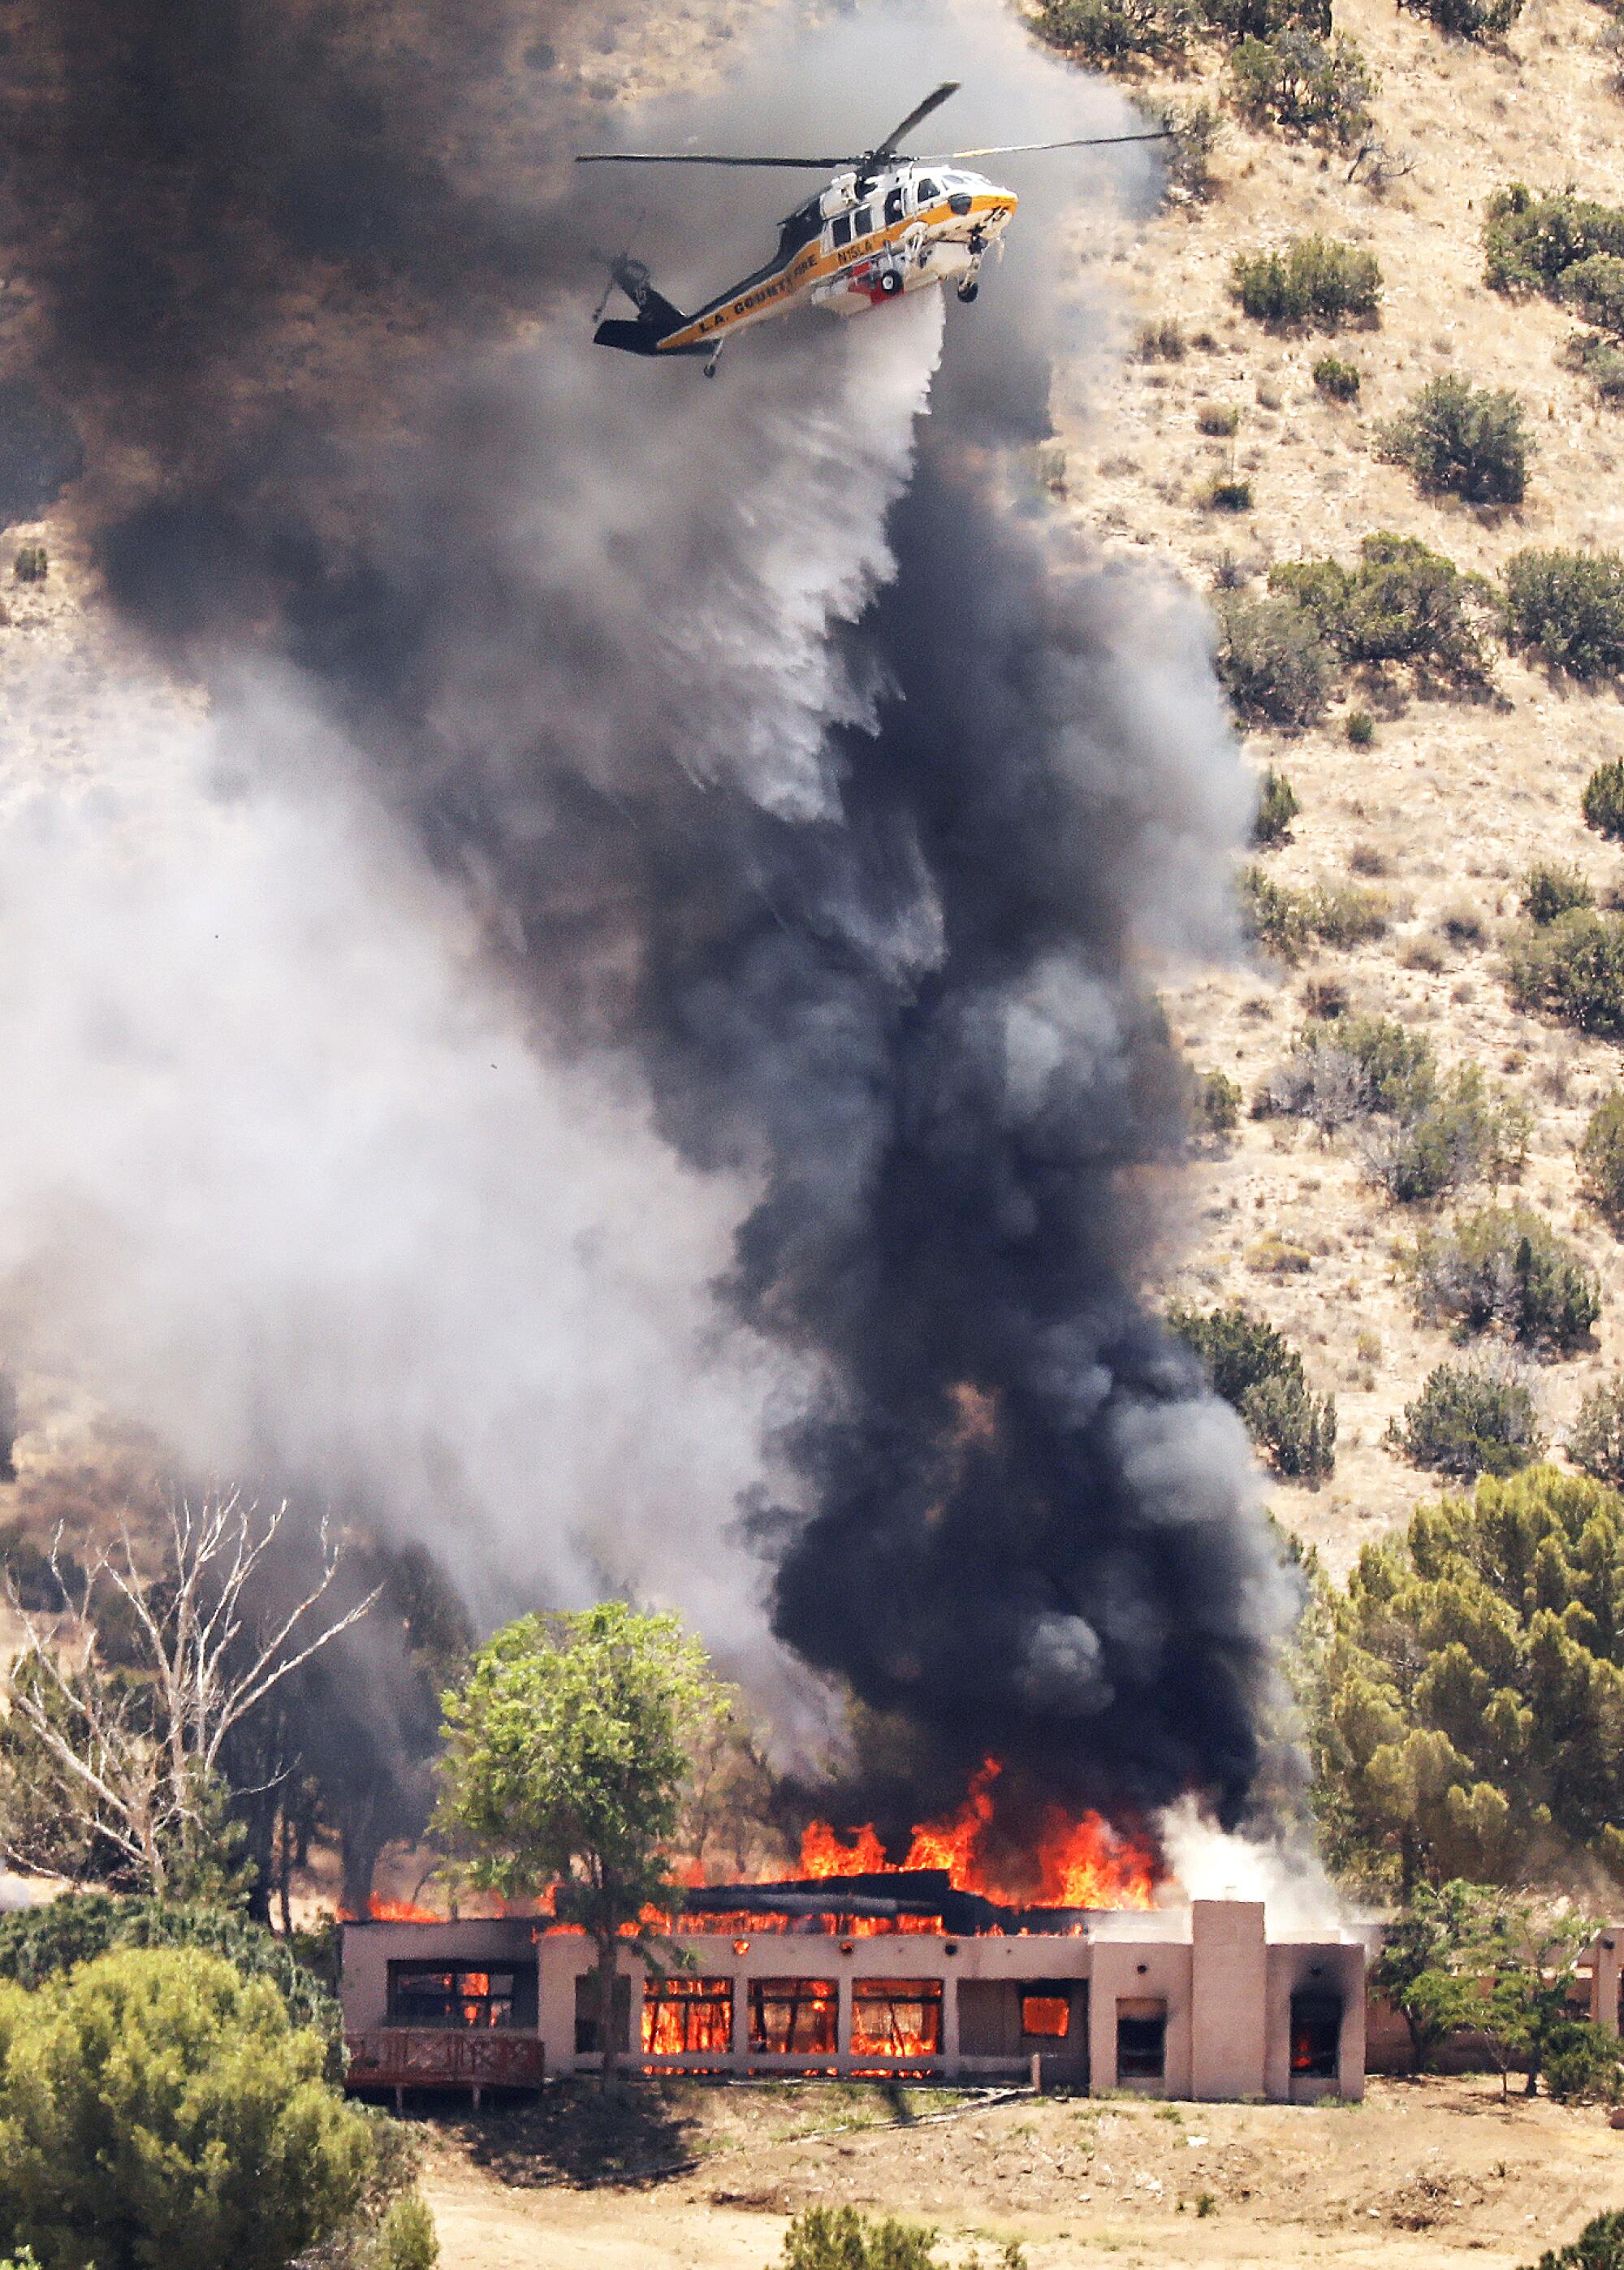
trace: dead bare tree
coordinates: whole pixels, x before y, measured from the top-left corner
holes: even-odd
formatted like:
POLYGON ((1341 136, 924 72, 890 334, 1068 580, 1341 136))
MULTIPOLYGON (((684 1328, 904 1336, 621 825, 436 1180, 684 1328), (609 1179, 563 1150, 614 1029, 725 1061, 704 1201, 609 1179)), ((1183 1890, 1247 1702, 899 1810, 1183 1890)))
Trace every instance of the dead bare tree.
POLYGON ((4 1701, 55 1777, 88 1838, 114 1848, 136 1879, 160 1898, 191 1882, 219 1836, 226 1792, 220 1762, 227 1742, 283 1681, 371 1609, 378 1591, 324 1621, 318 1612, 340 1568, 344 1551, 322 1524, 319 1577, 289 1607, 262 1614, 255 1601, 256 1585, 286 1515, 285 1503, 265 1514, 235 1490, 170 1502, 161 1568, 149 1575, 128 1526, 82 1570, 63 1562, 60 1532, 49 1559, 63 1610, 48 1621, 25 1607, 9 1576, 6 1586, 26 1636, 4 1678, 4 1701), (115 1616, 131 1662, 109 1662, 103 1631, 115 1616))

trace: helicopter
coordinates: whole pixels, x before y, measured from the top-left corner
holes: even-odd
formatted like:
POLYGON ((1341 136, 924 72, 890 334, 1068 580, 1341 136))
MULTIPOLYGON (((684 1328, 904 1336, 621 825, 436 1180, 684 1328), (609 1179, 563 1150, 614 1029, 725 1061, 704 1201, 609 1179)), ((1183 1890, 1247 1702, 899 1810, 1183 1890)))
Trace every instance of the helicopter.
POLYGON ((860 314, 922 288, 953 284, 960 302, 976 299, 981 266, 990 249, 998 247, 1018 206, 1016 193, 964 167, 967 161, 1020 153, 1169 139, 1169 130, 960 151, 941 159, 917 159, 901 152, 901 141, 956 93, 960 82, 940 84, 876 145, 853 157, 747 156, 716 153, 596 152, 577 155, 578 164, 686 165, 818 171, 832 176, 825 189, 805 200, 781 222, 777 249, 766 263, 687 315, 654 288, 647 265, 626 254, 610 263, 611 279, 597 313, 594 344, 648 357, 705 357, 706 375, 714 375, 723 345, 742 330, 807 303, 840 315, 860 314), (618 285, 637 310, 634 320, 602 319, 609 294, 618 285))

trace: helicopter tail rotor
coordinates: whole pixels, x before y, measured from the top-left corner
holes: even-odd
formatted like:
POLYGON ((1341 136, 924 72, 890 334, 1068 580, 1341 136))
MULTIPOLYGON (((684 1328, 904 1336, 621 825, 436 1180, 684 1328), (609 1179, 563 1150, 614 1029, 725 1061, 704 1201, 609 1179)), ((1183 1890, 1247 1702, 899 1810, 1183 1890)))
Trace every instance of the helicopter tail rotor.
POLYGON ((663 340, 686 324, 690 318, 654 288, 646 263, 625 255, 612 263, 612 282, 624 292, 637 309, 636 320, 598 321, 594 332, 594 344, 650 356, 657 352, 663 340))

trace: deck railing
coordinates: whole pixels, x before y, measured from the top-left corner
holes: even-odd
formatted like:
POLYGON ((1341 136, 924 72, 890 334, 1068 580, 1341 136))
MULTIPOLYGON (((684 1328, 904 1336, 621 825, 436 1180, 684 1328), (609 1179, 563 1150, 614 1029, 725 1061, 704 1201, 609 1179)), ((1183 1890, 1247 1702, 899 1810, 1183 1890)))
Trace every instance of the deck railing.
POLYGON ((538 2033, 506 2029, 390 2027, 345 2035, 350 2088, 538 2088, 544 2078, 544 2046, 538 2033))

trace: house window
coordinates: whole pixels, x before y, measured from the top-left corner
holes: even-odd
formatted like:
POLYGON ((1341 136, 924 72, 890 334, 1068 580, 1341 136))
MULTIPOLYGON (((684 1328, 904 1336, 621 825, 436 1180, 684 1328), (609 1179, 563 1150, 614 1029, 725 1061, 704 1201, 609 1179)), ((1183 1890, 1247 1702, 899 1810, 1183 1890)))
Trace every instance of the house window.
POLYGON ((834 1979, 770 1977, 752 1978, 749 1988, 749 2044, 753 2054, 834 2055, 837 2046, 838 1989, 834 1979))
POLYGON ((1166 2002, 1138 1999, 1117 2002, 1117 2072, 1119 2079, 1162 2079, 1165 2072, 1166 2002))
POLYGON ((644 2051, 656 2056, 731 2051, 733 1988, 730 1977, 679 1976, 657 1978, 650 1974, 645 1981, 641 2042, 644 2051))
POLYGON ((389 1967, 388 2006, 389 2022, 399 2026, 440 2028, 505 2029, 514 2025, 515 1973, 511 1967, 500 1970, 467 1967, 445 1968, 417 1963, 391 1962, 389 1967))
POLYGON ((941 2048, 942 1983, 939 1979, 875 1979, 854 1980, 851 2046, 854 2054, 899 2057, 936 2056, 941 2048))
POLYGON ((1343 2009, 1339 1999, 1320 1992, 1301 1992, 1292 1996, 1290 2021, 1291 2069, 1293 2078, 1337 2079, 1339 2058, 1343 2009))
POLYGON ((1041 1987, 1022 1991, 1020 2000, 1020 2019, 1022 2036, 1062 2041, 1069 2036, 1071 2019, 1071 1996, 1062 1988, 1041 1987))

